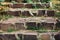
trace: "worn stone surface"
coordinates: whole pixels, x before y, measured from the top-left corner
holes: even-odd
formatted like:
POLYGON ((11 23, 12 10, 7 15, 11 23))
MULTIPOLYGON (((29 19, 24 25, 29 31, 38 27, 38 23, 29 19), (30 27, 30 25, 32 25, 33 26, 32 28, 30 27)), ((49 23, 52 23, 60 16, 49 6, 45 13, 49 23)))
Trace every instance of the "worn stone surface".
POLYGON ((9 40, 3 36, 5 35, 0 34, 0 40, 9 40))
POLYGON ((23 8, 24 6, 24 4, 15 4, 11 5, 10 3, 9 7, 14 8, 23 8))
POLYGON ((30 40, 37 39, 37 32, 29 30, 23 30, 25 31, 21 30, 20 31, 12 32, 11 33, 7 32, 0 34, 0 39, 7 40, 15 40, 19 39, 20 40, 24 40, 29 38, 30 40), (27 36, 27 37, 26 38, 26 36, 27 36))
POLYGON ((50 40, 50 35, 48 34, 43 34, 42 36, 41 34, 41 39, 44 40, 50 40))
POLYGON ((22 16, 31 16, 29 11, 23 11, 22 14, 22 16))
MULTIPOLYGON (((42 16, 46 16, 51 17, 55 16, 55 11, 53 10, 41 10, 43 9, 40 10, 36 9, 38 10, 32 9, 28 9, 30 10, 26 9, 22 10, 24 9, 18 9, 14 8, 16 9, 11 8, 7 10, 10 10, 5 12, 4 13, 7 14, 15 16, 22 16, 20 17, 27 16, 37 16, 35 17, 40 16, 38 17, 42 16)), ((2 14, 3 14, 3 12, 1 13, 2 14)), ((30 6, 29 5, 29 7, 30 7, 30 6)))
POLYGON ((51 10, 47 10, 47 16, 51 16, 49 17, 55 16, 55 11, 51 10))
POLYGON ((0 23, 1 27, 0 25, 1 29, 1 30, 6 31, 8 31, 10 29, 14 29, 15 31, 15 26, 13 24, 9 23, 8 24, 2 23, 1 25, 0 23))
POLYGON ((30 22, 26 23, 26 25, 28 30, 34 29, 38 29, 37 28, 36 22, 30 22))
POLYGON ((11 18, 0 23, 0 29, 2 29, 2 30, 7 30, 8 28, 18 29, 18 30, 26 29, 27 28, 29 29, 29 26, 31 29, 33 28, 36 29, 39 28, 40 25, 42 26, 42 25, 48 27, 48 26, 52 28, 54 26, 54 23, 56 23, 56 21, 55 18, 52 18, 52 17, 46 17, 46 18, 43 18, 43 19, 39 17, 33 17, 33 18, 28 17, 28 18, 19 18, 18 16, 17 18, 11 18), (42 23, 40 24, 40 23, 42 23), (43 24, 41 25, 41 24, 43 24), (38 24, 39 23, 39 24, 38 24), (47 23, 47 24, 46 24, 47 23), (6 27, 6 28, 5 28, 6 27))
POLYGON ((36 16, 44 16, 45 14, 45 10, 38 10, 38 15, 36 16))
POLYGON ((16 16, 20 16, 21 12, 22 11, 7 11, 7 14, 10 15, 16 16))
POLYGON ((46 8, 49 8, 51 6, 49 5, 51 4, 47 3, 45 4, 46 8))
POLYGON ((27 4, 26 3, 25 8, 32 8, 34 6, 31 4, 27 4))
POLYGON ((59 33, 55 35, 54 36, 55 40, 60 40, 60 33, 59 33))
POLYGON ((19 40, 23 40, 23 35, 22 34, 18 34, 18 37, 21 39, 19 40))
POLYGON ((24 35, 24 39, 22 40, 37 40, 37 37, 34 35, 24 35))
POLYGON ((53 30, 54 23, 46 23, 45 27, 46 25, 46 29, 47 29, 53 30))
POLYGON ((26 29, 24 25, 24 23, 15 23, 16 29, 18 30, 22 30, 26 29))
POLYGON ((36 7, 39 8, 43 8, 45 7, 41 4, 36 4, 36 7))
POLYGON ((9 40, 17 40, 15 36, 15 34, 6 34, 3 36, 9 40))

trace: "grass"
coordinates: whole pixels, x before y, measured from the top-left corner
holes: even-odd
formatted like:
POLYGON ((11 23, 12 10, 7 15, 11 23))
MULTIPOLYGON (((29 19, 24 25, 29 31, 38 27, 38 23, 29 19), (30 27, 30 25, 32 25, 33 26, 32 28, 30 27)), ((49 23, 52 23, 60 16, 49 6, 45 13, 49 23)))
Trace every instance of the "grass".
POLYGON ((0 15, 0 20, 6 20, 13 17, 15 16, 7 15, 0 15))
POLYGON ((60 30, 37 30, 38 33, 42 33, 51 32, 58 32, 60 30))
POLYGON ((6 31, 8 32, 12 32, 17 30, 10 28, 6 31))
POLYGON ((55 15, 56 17, 60 17, 60 12, 56 12, 55 15))

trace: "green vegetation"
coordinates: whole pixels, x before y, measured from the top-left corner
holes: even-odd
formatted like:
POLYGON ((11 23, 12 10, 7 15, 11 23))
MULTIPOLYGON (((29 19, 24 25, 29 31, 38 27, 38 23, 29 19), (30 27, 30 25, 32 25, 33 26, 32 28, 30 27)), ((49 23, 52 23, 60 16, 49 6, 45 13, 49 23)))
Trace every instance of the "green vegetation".
POLYGON ((54 8, 59 11, 60 11, 60 4, 55 4, 54 8))
POLYGON ((47 3, 51 0, 44 0, 40 1, 43 3, 47 3))
POLYGON ((15 16, 7 15, 0 15, 0 20, 8 20, 6 19, 11 18, 15 16))
POLYGON ((15 30, 11 28, 10 27, 7 31, 8 32, 10 32, 17 31, 15 30))
POLYGON ((4 2, 6 0, 0 0, 0 2, 4 2))
POLYGON ((56 17, 60 17, 60 12, 56 12, 55 15, 56 17))
POLYGON ((27 0, 28 3, 32 3, 32 0, 27 0))
POLYGON ((35 27, 31 26, 27 26, 29 27, 26 29, 31 30, 48 30, 43 26, 38 26, 40 27, 33 26, 35 27))
POLYGON ((30 28, 30 26, 26 29, 31 30, 38 30, 38 28, 31 26, 30 28))

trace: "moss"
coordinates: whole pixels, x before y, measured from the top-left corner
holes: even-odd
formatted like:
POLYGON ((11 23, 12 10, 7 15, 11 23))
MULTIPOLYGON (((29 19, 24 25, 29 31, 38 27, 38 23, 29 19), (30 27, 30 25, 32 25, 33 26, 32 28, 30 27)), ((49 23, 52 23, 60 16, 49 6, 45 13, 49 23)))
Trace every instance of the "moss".
MULTIPOLYGON (((44 33, 48 32, 48 30, 37 30, 38 33, 44 33)), ((58 32, 58 30, 50 30, 50 32, 58 32)))
POLYGON ((51 0, 44 0, 40 1, 43 3, 47 3, 51 0))
POLYGON ((46 33, 48 31, 44 30, 39 30, 36 32, 41 33, 46 33))
POLYGON ((10 32, 17 31, 15 30, 11 28, 10 27, 7 31, 8 32, 10 32))
POLYGON ((0 15, 0 20, 6 20, 13 17, 15 16, 7 15, 0 15))
POLYGON ((60 12, 56 12, 55 15, 56 17, 60 17, 60 12))
POLYGON ((27 0, 28 3, 32 3, 32 0, 27 0))
POLYGON ((38 28, 32 26, 30 27, 26 28, 29 30, 38 30, 38 28))

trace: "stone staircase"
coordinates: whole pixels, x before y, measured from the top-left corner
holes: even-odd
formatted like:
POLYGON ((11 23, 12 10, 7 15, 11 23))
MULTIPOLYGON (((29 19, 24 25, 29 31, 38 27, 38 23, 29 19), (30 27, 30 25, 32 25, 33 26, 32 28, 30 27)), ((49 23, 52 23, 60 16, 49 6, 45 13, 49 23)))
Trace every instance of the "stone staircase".
MULTIPOLYGON (((43 3, 39 2, 33 3, 20 3, 19 4, 19 0, 17 0, 18 3, 13 3, 9 2, 5 3, 6 2, 2 2, 0 3, 4 6, 0 6, 3 8, 1 12, 0 10, 0 14, 1 16, 5 15, 9 15, 14 16, 14 17, 6 19, 7 20, 1 20, 0 23, 0 28, 1 32, 0 36, 0 40, 43 40, 41 39, 46 40, 50 40, 51 34, 48 33, 50 32, 44 33, 40 33, 36 31, 43 29, 41 30, 55 30, 56 28, 57 19, 59 21, 55 16, 56 15, 55 12, 57 12, 53 9, 51 9, 51 7, 50 3, 43 3), (49 35, 44 35, 47 34, 49 35), (4 8, 5 7, 7 8, 4 8), (43 38, 42 39, 42 37, 43 37, 43 38)), ((20 0, 21 1, 23 0, 20 0)), ((36 1, 38 0, 35 0, 36 1)), ((54 34, 55 34, 55 33, 54 32, 54 34)), ((34 0, 33 0, 33 1, 34 1, 34 0)))

